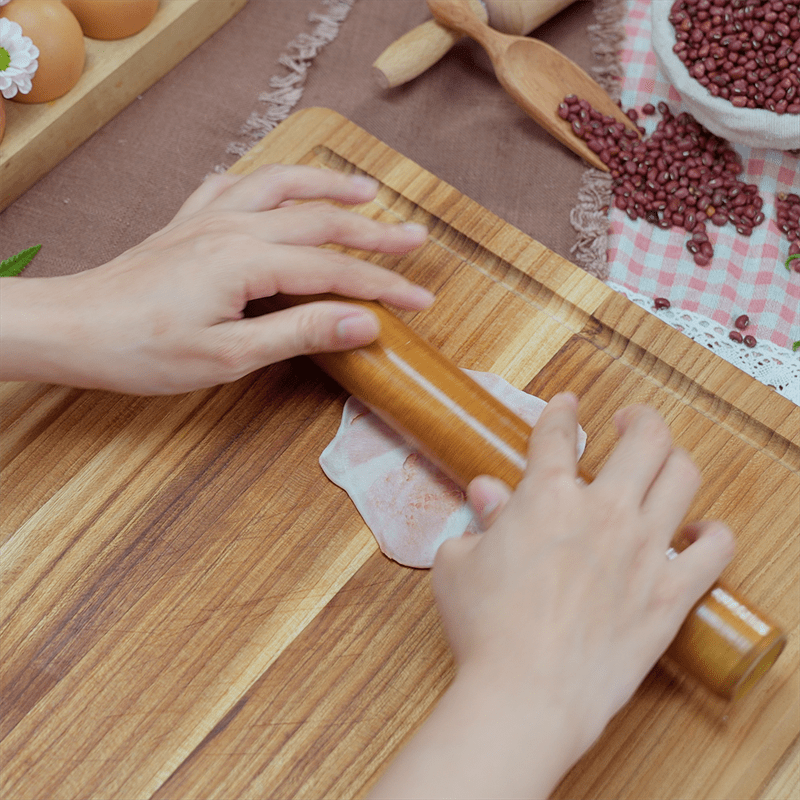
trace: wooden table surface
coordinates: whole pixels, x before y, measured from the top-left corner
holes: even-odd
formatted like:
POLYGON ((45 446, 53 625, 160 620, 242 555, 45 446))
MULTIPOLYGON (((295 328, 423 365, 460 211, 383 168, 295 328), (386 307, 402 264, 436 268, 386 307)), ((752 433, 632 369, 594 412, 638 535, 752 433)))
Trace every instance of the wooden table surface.
MULTIPOLYGON (((316 459, 337 428, 345 394, 308 361, 299 359, 268 367, 233 384, 171 398, 141 398, 33 384, 2 385, 2 545, 0 795, 9 800, 57 798, 343 798, 363 795, 445 689, 454 672, 424 571, 402 568, 382 555, 344 493, 324 478, 316 459)), ((611 416, 620 405, 641 401, 657 406, 706 476, 690 514, 723 517, 736 531, 740 550, 723 577, 787 628, 788 648, 758 686, 734 707, 716 701, 665 662, 657 666, 598 742, 556 789, 557 798, 796 798, 800 720, 798 563, 800 512, 800 409, 497 218, 332 111, 309 108, 283 123, 233 169, 242 172, 264 162, 304 163, 371 174, 382 182, 378 198, 360 210, 379 219, 421 221, 432 229, 428 243, 414 255, 373 257, 438 292, 433 309, 403 318, 461 366, 493 372, 545 399, 566 388, 582 398, 581 422, 590 437, 583 465, 596 472, 612 447, 611 416)))

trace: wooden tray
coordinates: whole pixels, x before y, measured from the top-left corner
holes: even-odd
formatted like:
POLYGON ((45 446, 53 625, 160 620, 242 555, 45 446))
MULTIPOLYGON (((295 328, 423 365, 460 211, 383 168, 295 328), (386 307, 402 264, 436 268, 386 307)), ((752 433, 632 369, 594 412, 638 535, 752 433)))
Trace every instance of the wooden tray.
MULTIPOLYGON (((9 384, 2 387, 4 495, 0 561, 3 572, 1 757, 3 798, 337 798, 363 795, 452 678, 452 665, 430 594, 427 572, 402 568, 383 557, 344 493, 324 479, 316 459, 337 428, 345 395, 309 362, 301 359, 268 368, 230 385, 174 398, 136 398, 41 385, 9 384)), ((595 472, 612 446, 610 416, 619 406, 642 400, 659 408, 706 475, 692 514, 725 518, 738 533, 739 553, 724 577, 791 631, 787 649, 760 685, 734 707, 723 705, 661 664, 556 791, 558 798, 785 798, 796 791, 798 718, 798 532, 800 504, 800 410, 331 111, 313 108, 292 116, 234 167, 240 173, 266 162, 304 163, 371 174, 382 182, 378 198, 361 209, 375 219, 420 221, 431 226, 430 241, 414 255, 375 257, 437 291, 435 308, 406 319, 463 367, 498 372, 516 385, 546 398, 565 388, 579 393, 589 442, 585 467, 595 472)))
POLYGON ((49 103, 28 105, 6 100, 7 130, 0 147, 0 210, 5 208, 100 128, 207 39, 244 6, 248 0, 161 0, 159 10, 150 24, 140 33, 122 40, 107 42, 86 38, 86 67, 77 85, 63 97, 49 103))

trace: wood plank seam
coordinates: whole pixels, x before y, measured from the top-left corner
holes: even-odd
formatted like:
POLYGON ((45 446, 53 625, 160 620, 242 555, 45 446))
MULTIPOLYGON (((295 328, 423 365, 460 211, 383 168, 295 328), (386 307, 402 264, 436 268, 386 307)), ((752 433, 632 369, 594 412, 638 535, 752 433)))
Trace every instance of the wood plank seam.
MULTIPOLYGON (((664 388, 687 400, 699 410, 708 411, 715 405, 725 412, 725 425, 733 432, 746 434, 753 445, 767 450, 781 463, 793 469, 800 469, 800 446, 783 436, 772 431, 762 422, 740 410, 730 402, 721 400, 676 366, 659 358, 659 365, 668 370, 664 388), (749 435, 746 422, 752 424, 763 434, 763 438, 754 438, 749 435), (675 389, 669 384, 673 375, 681 385, 681 390, 675 389), (740 419, 738 428, 727 421, 731 416, 740 419)), ((486 247, 478 245, 480 256, 467 257, 454 246, 447 243, 432 231, 430 240, 458 260, 490 278, 532 307, 563 324, 564 320, 546 307, 557 298, 557 294, 534 278, 536 269, 555 255, 545 249, 542 254, 528 263, 517 262, 513 265, 486 247), (512 271, 520 275, 520 267, 525 267, 523 288, 519 288, 503 278, 512 271), (496 260, 506 268, 502 276, 497 276, 500 271, 487 269, 480 261, 488 256, 491 264, 496 260), (537 299, 542 295, 547 298, 542 304, 532 301, 531 294, 533 288, 537 299)), ((591 316, 595 327, 603 326, 592 333, 597 341, 605 334, 603 346, 620 358, 628 355, 632 361, 653 356, 633 338, 641 327, 665 324, 656 317, 629 303, 628 313, 636 317, 631 334, 623 335, 613 329, 602 319, 606 310, 619 299, 609 288, 609 297, 596 308, 591 316)), ((312 150, 328 167, 354 173, 369 174, 344 156, 327 146, 318 145, 312 150)), ((671 335, 684 339, 688 350, 698 357, 700 353, 708 356, 712 367, 721 366, 736 370, 732 366, 679 332, 669 328, 671 335)), ((380 202, 380 195, 371 203, 402 222, 409 221, 412 215, 405 216, 397 214, 386 202, 380 202)), ((453 229, 453 222, 445 222, 422 206, 416 205, 425 215, 453 229)), ((572 332, 587 335, 593 327, 587 320, 582 328, 574 327, 572 332)), ((382 182, 381 192, 391 192, 393 201, 402 195, 382 182)), ((653 380, 645 368, 637 364, 633 367, 644 377, 653 380)), ((573 303, 570 307, 587 318, 591 315, 573 303)), ((456 229, 455 233, 474 244, 467 236, 456 229)))
POLYGON ((729 402, 723 401, 684 372, 658 358, 659 367, 666 370, 667 376, 663 383, 652 376, 652 364, 642 365, 645 360, 652 357, 644 348, 629 337, 618 333, 593 315, 591 321, 578 335, 593 346, 625 364, 648 382, 656 382, 659 387, 678 399, 688 401, 691 406, 725 429, 743 439, 790 470, 800 470, 800 445, 771 430, 762 422, 745 413, 729 402), (756 430, 761 436, 753 436, 752 429, 756 430), (739 424, 733 424, 730 420, 736 420, 739 424))
MULTIPOLYGON (((780 463, 792 469, 800 469, 800 447, 784 437, 769 430, 766 425, 745 414, 730 403, 722 401, 711 392, 704 389, 684 372, 658 358, 659 365, 666 370, 667 379, 658 385, 678 398, 688 400, 692 406, 705 413, 714 405, 724 410, 723 423, 727 430, 744 435, 750 443, 768 452, 780 463), (750 435, 747 422, 764 434, 763 438, 755 439, 750 435), (740 418, 740 426, 734 426, 729 423, 730 417, 740 418), (680 388, 671 386, 673 375, 680 388)), ((443 223, 457 235, 457 245, 447 243, 432 230, 429 241, 463 264, 486 276, 538 311, 563 324, 564 319, 549 311, 547 305, 557 299, 556 293, 532 277, 539 263, 548 259, 547 251, 527 265, 528 271, 521 273, 522 286, 515 285, 505 279, 512 271, 520 275, 519 264, 513 265, 485 247, 478 245, 480 256, 465 257, 463 249, 463 242, 475 243, 448 223, 443 223), (492 266, 497 262, 497 269, 488 268, 484 265, 487 255, 492 266), (548 299, 542 304, 536 302, 542 294, 548 299)), ((654 382, 650 365, 643 367, 640 362, 654 357, 632 339, 613 330, 597 316, 603 314, 603 308, 598 308, 592 316, 572 303, 570 308, 587 319, 585 325, 571 329, 597 346, 602 342, 602 349, 622 360, 649 382, 654 382)), ((343 156, 327 147, 317 146, 313 152, 342 171, 367 174, 343 156)), ((404 216, 399 214, 389 205, 377 198, 368 205, 377 207, 401 222, 408 222, 414 215, 404 216)), ((641 309, 635 308, 642 318, 634 330, 658 319, 649 320, 641 309)), ((380 190, 390 192, 397 198, 400 194, 383 183, 380 190)), ((420 206, 416 206, 428 217, 444 222, 420 206)), ((687 347, 692 340, 685 336, 687 347)), ((559 305, 566 301, 558 297, 559 305)))
MULTIPOLYGON (((90 558, 79 575, 79 559, 52 579, 48 596, 34 595, 15 627, 3 678, 35 669, 62 680, 4 743, 4 770, 16 797, 209 797, 356 797, 436 700, 452 667, 424 576, 405 575, 381 555, 346 498, 327 486, 316 492, 318 446, 337 424, 341 392, 311 374, 301 359, 292 366, 272 366, 238 387, 234 414, 243 424, 221 429, 207 413, 135 473, 137 484, 126 503, 159 496, 135 530, 141 549, 127 550, 133 531, 111 540, 95 562, 100 530, 81 540, 90 558), (66 631, 53 616, 53 596, 68 595, 76 581, 90 590, 81 629, 66 631), (188 493, 180 456, 190 447, 198 471, 213 462, 217 479, 202 492, 188 493), (118 555, 127 569, 115 594, 97 580, 118 555), (50 662, 31 662, 27 653, 58 635, 65 645, 50 662), (78 659, 83 636, 92 658, 78 659), (151 527, 162 536, 138 537, 151 527)), ((583 415, 596 443, 591 464, 600 463, 615 439, 608 422, 622 401, 653 401, 707 470, 721 451, 727 458, 711 474, 697 506, 705 514, 719 509, 742 532, 743 552, 730 571, 791 628, 789 647, 767 679, 733 711, 709 704, 701 689, 656 669, 553 797, 753 798, 764 784, 776 792, 790 785, 781 767, 797 736, 797 538, 792 528, 798 491, 786 484, 786 469, 730 427, 768 426, 772 420, 787 441, 794 438, 793 416, 767 391, 666 326, 534 242, 331 112, 312 110, 283 125, 245 165, 306 159, 309 144, 342 152, 380 178, 379 203, 364 213, 435 218, 437 243, 428 245, 432 266, 389 254, 378 261, 445 288, 438 313, 415 316, 415 327, 458 358, 548 392, 577 386, 584 397, 583 415), (680 393, 683 380, 710 391, 717 385, 737 414, 723 427, 724 403, 700 412, 680 393), (498 284, 499 279, 520 290, 524 279, 507 270, 508 264, 543 292, 531 302, 498 284), (603 350, 607 327, 620 332, 621 355, 603 350)), ((116 434, 97 438, 90 456, 110 462, 84 496, 89 514, 107 487, 98 480, 124 481, 131 442, 139 446, 155 436, 147 427, 184 401, 115 401, 87 392, 72 414, 51 419, 44 399, 31 418, 15 417, 14 431, 39 434, 7 480, 28 519, 37 503, 26 500, 40 482, 44 498, 78 490, 69 481, 90 459, 77 458, 82 438, 69 432, 79 413, 114 414, 116 434)), ((14 556, 16 592, 37 575, 34 554, 52 537, 60 550, 70 534, 47 516, 14 556)), ((19 387, 1 387, 12 408, 22 408, 32 395, 19 387)), ((110 531, 124 519, 124 502, 97 522, 110 531)), ((81 435, 94 442, 96 427, 85 425, 81 435)))

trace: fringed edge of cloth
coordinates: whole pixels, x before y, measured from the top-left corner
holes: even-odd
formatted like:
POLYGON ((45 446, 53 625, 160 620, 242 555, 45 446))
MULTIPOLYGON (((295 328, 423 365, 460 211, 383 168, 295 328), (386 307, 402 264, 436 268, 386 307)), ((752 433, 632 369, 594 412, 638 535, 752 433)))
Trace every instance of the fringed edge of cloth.
MULTIPOLYGON (((277 62, 286 69, 284 74, 272 76, 268 81, 269 89, 258 94, 259 106, 252 112, 240 131, 242 138, 228 145, 226 152, 231 155, 241 157, 290 114, 302 97, 307 74, 315 58, 323 48, 337 37, 340 28, 356 0, 322 0, 323 11, 309 14, 308 21, 315 24, 312 32, 302 32, 288 43, 277 62)), ((224 172, 228 167, 222 165, 215 167, 215 172, 224 172)))
MULTIPOLYGON (((608 173, 591 167, 584 172, 578 192, 578 203, 570 213, 570 221, 579 237, 570 250, 576 264, 602 281, 608 278, 610 271, 607 258, 608 240, 608 211, 612 194, 612 179, 608 173)), ((588 28, 593 53, 599 63, 592 68, 595 78, 614 100, 619 100, 621 92, 622 69, 619 54, 625 38, 624 23, 626 8, 626 0, 596 0, 594 12, 596 22, 588 28)))

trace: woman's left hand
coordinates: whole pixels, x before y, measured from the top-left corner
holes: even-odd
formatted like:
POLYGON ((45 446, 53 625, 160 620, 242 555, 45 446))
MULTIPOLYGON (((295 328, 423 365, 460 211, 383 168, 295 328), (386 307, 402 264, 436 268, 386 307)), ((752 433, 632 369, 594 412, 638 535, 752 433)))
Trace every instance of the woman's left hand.
POLYGON ((373 199, 378 187, 372 179, 301 166, 271 165, 243 177, 216 176, 201 184, 166 227, 105 265, 73 275, 55 278, 3 278, 2 309, 4 352, 2 379, 37 380, 140 394, 173 394, 231 381, 265 365, 297 355, 347 349, 368 344, 379 334, 378 319, 366 308, 341 302, 314 302, 253 318, 243 318, 247 302, 276 294, 301 295, 332 293, 348 298, 374 299, 407 309, 425 309, 433 300, 431 293, 394 272, 320 245, 331 244, 367 251, 402 254, 421 245, 428 234, 424 226, 380 223, 326 201, 355 205, 373 199))

